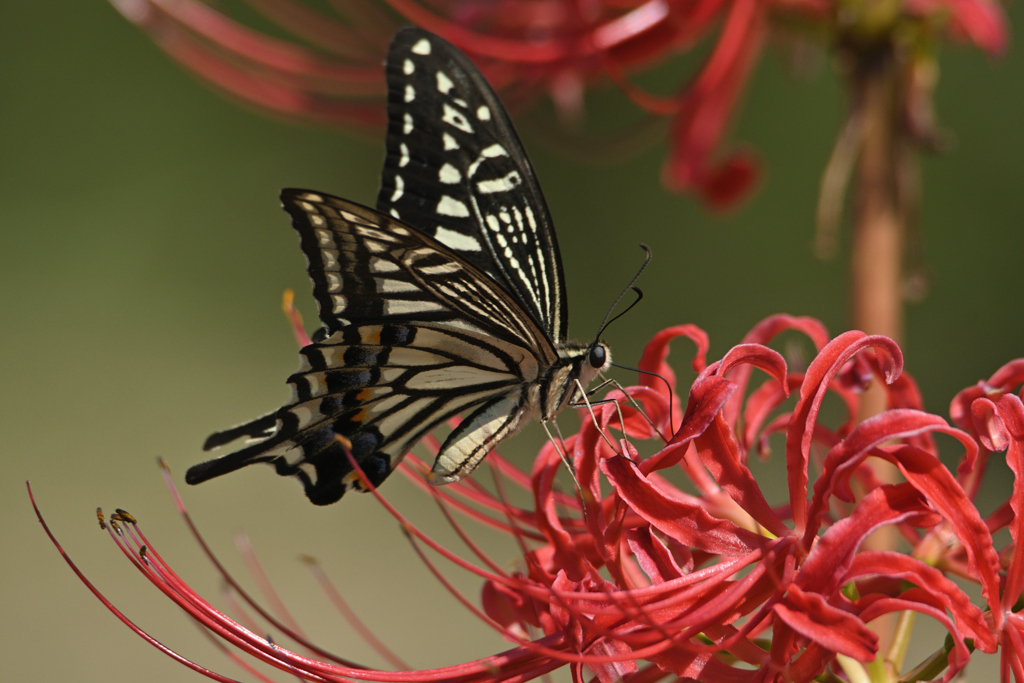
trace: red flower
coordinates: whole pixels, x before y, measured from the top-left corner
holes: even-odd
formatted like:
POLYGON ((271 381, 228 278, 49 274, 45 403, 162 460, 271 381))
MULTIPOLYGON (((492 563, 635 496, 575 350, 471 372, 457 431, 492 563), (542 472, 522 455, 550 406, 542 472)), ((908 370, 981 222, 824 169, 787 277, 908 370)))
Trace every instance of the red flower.
MULTIPOLYGON (((295 0, 254 0, 249 4, 300 40, 299 44, 257 33, 197 0, 110 0, 129 20, 146 30, 169 55, 231 95, 277 114, 305 121, 365 129, 383 126, 383 71, 380 65, 389 37, 401 24, 413 22, 443 37, 474 59, 510 109, 519 110, 547 92, 566 117, 577 116, 585 84, 610 79, 643 109, 655 115, 672 117, 670 148, 663 175, 665 185, 676 191, 696 191, 711 207, 728 207, 747 194, 758 176, 756 159, 747 151, 721 152, 722 140, 748 77, 775 25, 790 34, 794 26, 815 27, 806 34, 829 45, 863 43, 871 47, 888 40, 905 44, 909 36, 918 36, 915 58, 934 49, 935 28, 947 25, 954 37, 965 39, 994 54, 1004 50, 1008 31, 1000 5, 992 0, 911 0, 892 12, 879 14, 878 4, 867 0, 841 3, 824 0, 546 0, 486 2, 467 0, 382 0, 379 6, 370 2, 333 3, 339 16, 328 16, 295 0), (626 77, 706 42, 709 34, 714 45, 708 57, 676 94, 665 98, 649 95, 630 83, 626 77)), ((910 101, 907 117, 912 119, 931 104, 910 101)))
MULTIPOLYGON (((938 645, 916 680, 951 680, 968 662, 972 647, 989 653, 1001 648, 1004 681, 1024 681, 1024 618, 1017 612, 1024 585, 1021 512, 1024 504, 1024 404, 1013 390, 1024 383, 1024 359, 1007 365, 986 382, 960 393, 952 403, 953 424, 922 410, 916 385, 902 370, 902 351, 889 339, 850 331, 830 340, 820 322, 777 315, 762 322, 720 360, 706 364, 707 336, 693 325, 670 328, 653 337, 641 358, 642 383, 581 414, 580 431, 541 450, 529 476, 491 452, 496 494, 470 479, 439 489, 425 484, 426 464, 409 455, 403 470, 434 498, 476 559, 464 560, 428 538, 374 491, 379 500, 400 520, 416 550, 424 546, 482 579, 481 608, 451 589, 456 597, 516 647, 488 658, 437 670, 388 672, 363 668, 342 660, 300 656, 257 635, 218 611, 179 579, 125 512, 114 516, 110 534, 138 569, 181 608, 230 646, 304 680, 438 681, 526 681, 567 665, 579 683, 591 672, 603 683, 657 681, 669 675, 706 682, 812 681, 828 669, 840 677, 875 660, 881 639, 869 624, 884 614, 914 611, 930 616, 947 630, 949 647, 938 645), (1016 481, 1009 501, 986 521, 971 502, 990 455, 1004 450, 1016 481), (510 536, 523 550, 519 572, 506 572, 479 550, 454 513, 475 519, 510 536), (782 439, 789 500, 773 507, 746 464, 750 453, 768 459, 768 443, 782 439), (674 399, 675 374, 666 362, 669 342, 684 335, 698 346, 692 365, 697 374, 683 408, 674 399), (768 343, 782 332, 804 334, 816 350, 805 370, 792 372, 768 343), (889 410, 857 423, 859 394, 873 377, 886 382, 889 410), (910 548, 908 553, 865 550, 864 538, 887 525, 896 529, 910 548), (893 463, 902 475, 901 483, 881 484, 866 463, 870 457, 893 463), (979 583, 985 605, 975 605, 951 576, 979 583), (960 468, 953 474, 939 460, 939 443, 960 453, 960 468), (576 494, 559 490, 565 459, 572 459, 576 494), (507 486, 532 493, 532 507, 511 504, 507 486), (997 551, 992 534, 1008 525, 1012 542, 997 551), (841 413, 839 420, 823 420, 824 402, 841 413), (753 387, 755 368, 768 377, 753 387), (685 474, 688 491, 673 483, 685 474)), ((273 625, 304 647, 314 647, 266 614, 273 625)), ((226 680, 169 651, 171 656, 217 680, 226 680)), ((450 589, 442 569, 421 553, 423 560, 450 589)), ((891 651, 904 647, 907 634, 900 630, 891 651)), ((113 612, 156 645, 101 597, 113 612)))

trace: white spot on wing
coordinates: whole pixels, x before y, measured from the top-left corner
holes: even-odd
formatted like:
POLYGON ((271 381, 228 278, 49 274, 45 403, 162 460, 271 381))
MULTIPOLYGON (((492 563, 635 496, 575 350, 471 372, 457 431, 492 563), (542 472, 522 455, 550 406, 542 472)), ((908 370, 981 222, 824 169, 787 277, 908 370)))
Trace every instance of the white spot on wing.
POLYGON ((462 267, 457 263, 452 261, 438 265, 418 268, 418 272, 424 275, 430 276, 446 274, 451 274, 462 270, 462 267))
POLYGON ((438 90, 443 94, 447 95, 455 85, 443 71, 438 71, 436 75, 437 85, 438 90))
POLYGON ((403 134, 408 134, 412 132, 413 128, 413 119, 410 113, 405 113, 403 117, 403 134))
POLYGON ((459 146, 456 140, 448 133, 443 133, 443 142, 445 151, 449 151, 459 149, 459 146))
POLYGON ((506 383, 511 384, 519 380, 516 376, 506 372, 495 372, 472 367, 463 367, 456 366, 423 370, 410 377, 406 383, 406 387, 413 390, 448 390, 452 388, 471 388, 477 385, 483 385, 495 383, 506 383))
POLYGON ((401 219, 399 213, 395 208, 391 208, 389 212, 391 216, 397 219, 401 219))
POLYGON ((449 163, 445 163, 439 170, 439 181, 446 184, 455 184, 461 182, 461 173, 456 167, 449 163))
POLYGON ((313 202, 322 202, 323 198, 319 195, 314 193, 307 192, 296 196, 300 199, 304 199, 313 202))
POLYGON ((399 167, 405 167, 409 162, 410 158, 408 146, 403 142, 399 147, 401 155, 399 161, 399 167))
POLYGON ((410 75, 414 72, 415 68, 414 64, 410 59, 405 59, 403 63, 403 73, 406 75, 410 75))
POLYGON ((442 226, 438 226, 436 230, 435 237, 438 241, 453 249, 461 251, 481 251, 481 246, 475 238, 446 228, 442 226))
POLYGON ((415 283, 406 281, 389 278, 376 278, 376 287, 378 293, 401 293, 418 292, 422 291, 415 283))
POLYGON ((403 194, 404 190, 404 181, 401 176, 396 174, 394 180, 395 189, 391 197, 390 201, 395 202, 399 200, 403 194))
POLYGON ((394 272, 400 270, 400 266, 393 262, 376 257, 372 257, 370 261, 370 270, 374 273, 385 273, 394 272))
POLYGON ((493 158, 503 156, 507 156, 508 154, 505 148, 499 144, 495 143, 482 150, 481 156, 487 158, 493 158))
POLYGON ((533 213, 531 207, 528 205, 524 207, 527 220, 532 230, 535 234, 537 230, 537 224, 533 213))
POLYGON ((438 214, 456 217, 468 217, 470 214, 466 204, 449 196, 443 195, 436 208, 438 214))
POLYGON ((477 183, 477 188, 480 193, 487 194, 510 191, 521 184, 522 180, 520 175, 517 170, 513 170, 501 178, 490 180, 481 181, 477 183))
MULTIPOLYGON (((474 130, 464 115, 445 102, 443 106, 443 113, 442 120, 458 129, 473 135, 474 130)), ((504 154, 504 148, 501 148, 500 145, 493 145, 490 147, 498 147, 504 154)))
POLYGON ((415 97, 415 90, 411 84, 406 84, 404 92, 404 102, 407 103, 414 101, 415 97))
POLYGON ((431 54, 431 45, 426 38, 421 38, 417 43, 412 46, 411 51, 416 54, 425 56, 431 54))
POLYGON ((491 114, 489 109, 486 105, 482 105, 478 108, 476 113, 478 120, 483 121, 487 121, 491 119, 491 114))
POLYGON ((416 314, 433 311, 444 310, 443 305, 437 302, 425 301, 413 301, 397 299, 386 299, 384 302, 384 315, 416 314))

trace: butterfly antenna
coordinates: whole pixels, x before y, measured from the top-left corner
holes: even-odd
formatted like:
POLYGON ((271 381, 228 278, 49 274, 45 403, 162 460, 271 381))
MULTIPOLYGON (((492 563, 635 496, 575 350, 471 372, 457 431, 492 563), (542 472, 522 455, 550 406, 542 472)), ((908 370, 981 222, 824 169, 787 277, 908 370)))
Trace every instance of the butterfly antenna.
POLYGON ((609 309, 600 327, 595 339, 599 339, 607 327, 613 322, 633 308, 643 297, 643 292, 638 288, 634 286, 635 283, 650 262, 652 255, 650 248, 646 244, 642 243, 640 245, 646 254, 644 262, 629 283, 620 294, 609 309), (625 296, 631 290, 637 294, 637 299, 622 312, 614 317, 611 317, 614 310, 625 296))
POLYGON ((674 398, 674 393, 671 385, 665 377, 657 373, 627 366, 612 362, 610 365, 623 369, 653 376, 659 378, 665 385, 669 394, 669 411, 670 431, 673 435, 675 433, 672 415, 672 409, 674 398))

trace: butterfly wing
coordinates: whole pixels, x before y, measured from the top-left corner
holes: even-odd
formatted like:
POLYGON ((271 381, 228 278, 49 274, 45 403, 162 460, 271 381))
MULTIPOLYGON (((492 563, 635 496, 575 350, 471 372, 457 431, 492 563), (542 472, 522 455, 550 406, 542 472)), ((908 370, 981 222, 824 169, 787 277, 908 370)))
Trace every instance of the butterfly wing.
POLYGON ((193 466, 185 479, 194 484, 254 463, 271 462, 279 474, 299 478, 312 503, 335 503, 357 480, 336 434, 348 439, 351 453, 374 485, 379 484, 422 435, 455 413, 469 414, 443 447, 444 460, 434 472, 438 481, 454 481, 470 470, 496 442, 516 429, 529 412, 528 387, 557 356, 546 336, 511 296, 458 254, 428 236, 374 210, 321 193, 285 189, 281 199, 299 233, 324 327, 301 353, 300 369, 288 379, 293 395, 285 406, 256 420, 211 436, 204 447, 208 450, 245 437, 253 442, 233 453, 193 466))
POLYGON ((567 306, 560 253, 549 213, 530 161, 500 101, 476 67, 451 44, 424 30, 409 26, 395 34, 387 55, 388 111, 387 153, 377 205, 378 211, 398 218, 440 241, 489 276, 515 298, 555 344, 566 340, 567 306))

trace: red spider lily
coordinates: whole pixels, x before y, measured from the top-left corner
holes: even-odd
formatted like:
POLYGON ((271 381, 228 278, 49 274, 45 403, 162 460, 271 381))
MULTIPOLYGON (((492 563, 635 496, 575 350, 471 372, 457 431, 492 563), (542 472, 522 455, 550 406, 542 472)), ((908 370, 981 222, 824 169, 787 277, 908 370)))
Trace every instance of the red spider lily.
MULTIPOLYGON (((903 372, 902 351, 887 338, 850 331, 831 339, 819 321, 780 315, 765 320, 718 361, 706 364, 707 336, 693 325, 665 329, 649 342, 641 359, 642 382, 585 411, 579 432, 542 448, 529 475, 492 452, 487 459, 496 476, 493 492, 471 478, 439 489, 425 484, 426 464, 410 455, 403 470, 435 499, 476 560, 465 560, 436 543, 373 491, 400 522, 423 560, 462 603, 516 647, 484 659, 430 671, 412 671, 388 651, 387 656, 401 671, 372 670, 328 655, 262 609, 263 618, 310 653, 302 656, 269 641, 218 611, 177 577, 127 513, 118 512, 107 527, 114 541, 153 584, 209 631, 236 650, 309 681, 526 681, 567 665, 578 683, 591 673, 601 682, 648 683, 670 677, 715 683, 806 682, 822 675, 872 680, 865 666, 881 654, 899 670, 907 632, 900 629, 885 654, 870 623, 886 614, 916 612, 930 616, 946 629, 948 637, 908 680, 950 680, 967 665, 972 648, 1002 653, 1002 681, 1024 681, 1024 616, 1017 612, 1024 587, 1021 509, 1024 505, 1024 404, 1014 390, 1024 383, 1024 360, 1015 361, 953 399, 953 424, 923 410, 915 383, 903 372), (991 454, 1004 451, 1016 481, 1008 502, 984 520, 971 502, 991 454), (485 555, 458 521, 459 513, 508 535, 523 550, 519 571, 505 571, 485 555), (750 453, 768 459, 768 443, 783 439, 789 501, 771 506, 748 466, 750 453), (684 335, 698 346, 691 366, 697 372, 684 409, 674 400, 675 374, 666 361, 670 341, 684 335), (816 352, 804 371, 792 372, 779 354, 766 345, 782 332, 806 334, 816 352), (483 585, 479 607, 453 589, 433 555, 480 576, 483 585), (888 410, 858 423, 859 394, 874 377, 886 384, 888 410), (907 552, 864 550, 863 539, 884 526, 898 530, 907 552), (873 458, 895 464, 903 478, 899 483, 881 483, 867 463, 873 458), (984 604, 976 606, 951 576, 979 583, 984 604), (575 495, 559 490, 558 475, 571 458, 575 495), (939 462, 939 444, 961 457, 955 474, 939 462), (512 504, 505 488, 515 487, 532 494, 532 507, 512 504), (992 534, 1008 525, 1012 542, 997 551, 992 534), (768 376, 754 388, 755 368, 768 376), (690 492, 672 483, 685 477, 690 492)), ((93 590, 110 610, 158 648, 214 680, 229 680, 163 648, 93 590)))
MULTIPOLYGON (((248 0, 255 9, 300 41, 291 42, 254 31, 198 0, 110 0, 130 20, 147 31, 170 56, 234 97, 288 118, 364 129, 382 127, 384 82, 381 61, 389 38, 401 24, 412 22, 441 35, 474 59, 513 111, 548 93, 565 115, 578 115, 584 85, 610 79, 647 113, 671 117, 670 153, 662 174, 665 185, 674 190, 695 191, 713 207, 728 207, 746 194, 757 178, 757 163, 748 151, 718 152, 737 101, 774 25, 791 34, 794 26, 814 27, 806 34, 824 38, 827 44, 863 44, 872 50, 887 40, 906 42, 908 35, 920 36, 915 56, 933 49, 936 28, 947 27, 951 34, 994 54, 1003 51, 1008 37, 1001 6, 992 0, 915 0, 893 5, 860 0, 842 3, 823 0, 550 0, 475 2, 471 0, 333 0, 336 16, 324 14, 296 0, 248 0), (714 43, 707 58, 675 95, 653 96, 632 85, 626 77, 710 42, 714 43)), ((921 122, 930 110, 929 102, 908 102, 908 120, 921 122)))

